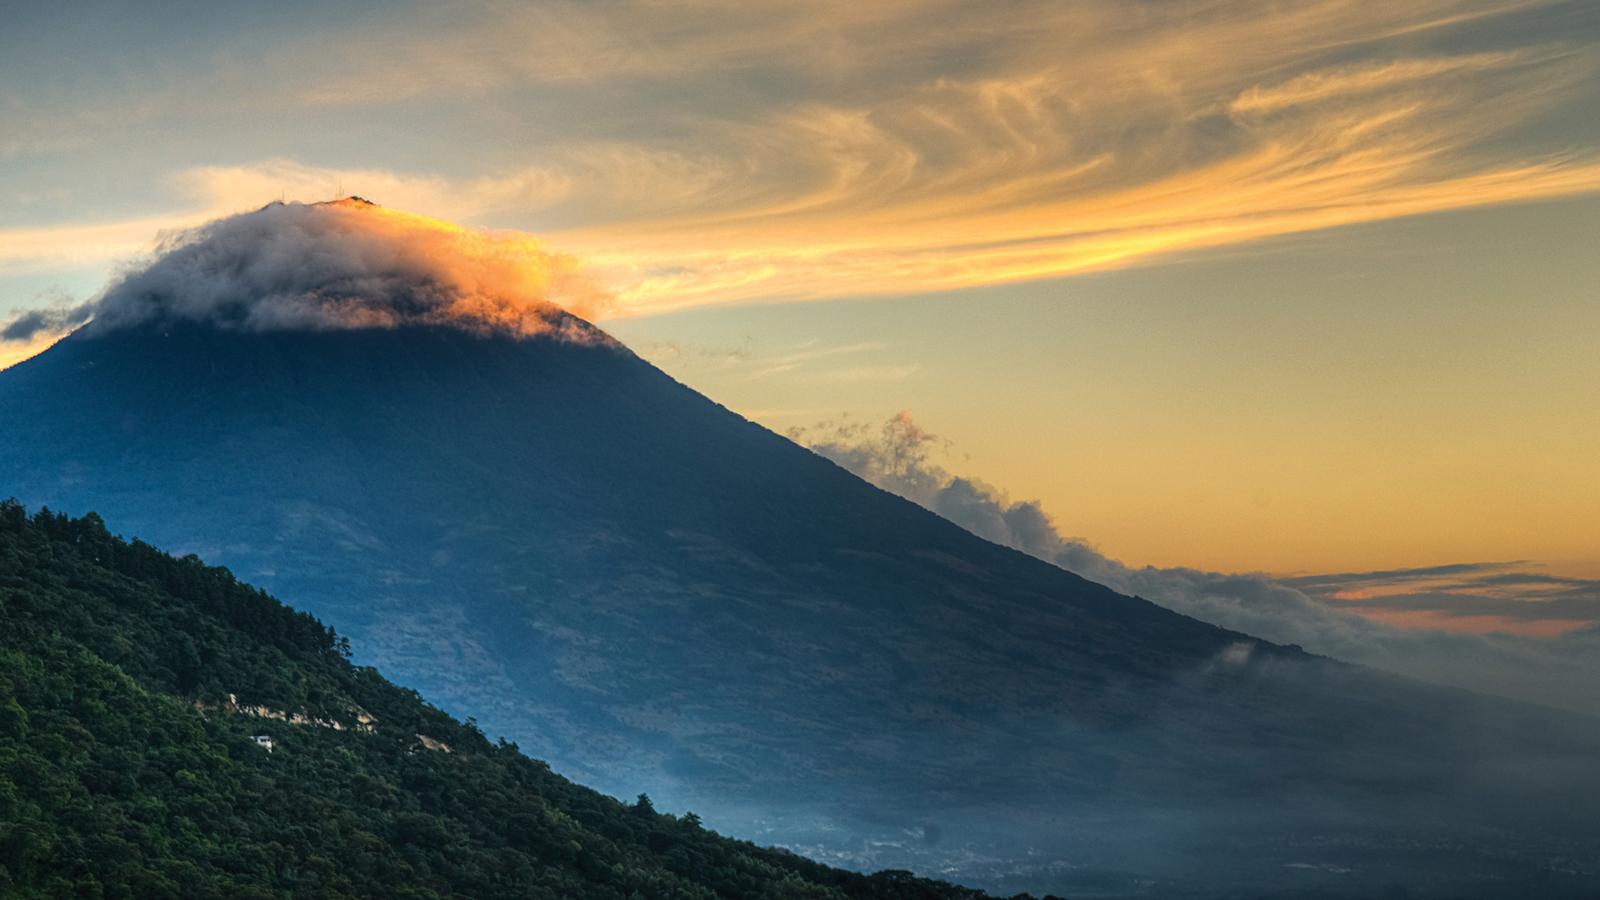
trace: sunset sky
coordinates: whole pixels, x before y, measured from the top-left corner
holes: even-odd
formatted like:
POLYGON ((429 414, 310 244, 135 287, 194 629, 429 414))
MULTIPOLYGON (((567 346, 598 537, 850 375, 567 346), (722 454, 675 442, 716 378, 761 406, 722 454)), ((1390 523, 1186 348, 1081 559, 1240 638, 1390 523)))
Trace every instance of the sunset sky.
MULTIPOLYGON (((1044 506, 1061 530, 1128 564, 1345 578, 1303 585, 1349 607, 1421 579, 1353 576, 1461 563, 1491 579, 1454 591, 1566 604, 1527 621, 1412 605, 1378 614, 1389 622, 1552 633, 1600 615, 1600 3, 1503 0, 954 3, 930 0, 809 4, 695 2, 324 4, 24 4, 0 25, 0 323, 26 310, 65 309, 93 298, 115 272, 150 251, 159 234, 279 200, 324 200, 348 194, 464 225, 522 231, 576 260, 604 296, 590 311, 606 329, 689 385, 778 431, 880 422, 904 409, 937 438, 942 466, 1044 506)), ((42 336, 0 344, 0 365, 38 349, 42 336)))

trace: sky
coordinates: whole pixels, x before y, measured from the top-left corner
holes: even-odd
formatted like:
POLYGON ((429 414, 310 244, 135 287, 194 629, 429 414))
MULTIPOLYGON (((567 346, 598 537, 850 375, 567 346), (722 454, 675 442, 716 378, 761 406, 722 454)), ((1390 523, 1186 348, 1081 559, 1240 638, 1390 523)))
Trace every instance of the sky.
MULTIPOLYGON (((74 309, 151 253, 163 235, 278 200, 325 200, 349 194, 467 226, 531 235, 598 287, 582 311, 674 376, 772 429, 835 437, 911 414, 943 467, 1046 509, 1060 531, 1131 567, 1263 573, 1391 625, 1551 635, 1600 620, 1600 353, 1600 253, 1600 3, 1527 0, 1278 0, 991 3, 888 0, 878 3, 592 3, 92 4, 9 3, 0 37, 0 323, 25 311, 74 309)), ((0 365, 43 347, 44 333, 0 344, 0 365)))

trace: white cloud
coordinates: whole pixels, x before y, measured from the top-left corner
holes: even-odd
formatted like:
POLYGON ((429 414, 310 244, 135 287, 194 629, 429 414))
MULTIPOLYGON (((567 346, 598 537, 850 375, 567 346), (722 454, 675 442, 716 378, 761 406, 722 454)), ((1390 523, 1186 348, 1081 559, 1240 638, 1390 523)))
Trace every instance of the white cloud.
MULTIPOLYGON (((1553 639, 1398 628, 1334 606, 1299 588, 1260 573, 1227 574, 1180 568, 1131 567, 1105 556, 1083 539, 1063 536, 1050 516, 1036 502, 1010 500, 1000 491, 975 480, 950 474, 930 459, 941 441, 903 412, 880 426, 835 423, 791 432, 791 436, 868 481, 930 509, 983 538, 1009 546, 1130 595, 1136 595, 1198 619, 1278 643, 1300 645, 1309 651, 1431 681, 1600 715, 1600 696, 1592 689, 1600 680, 1600 625, 1553 639)), ((1342 584, 1364 577, 1368 587, 1438 579, 1449 573, 1435 569, 1305 578, 1306 589, 1327 589, 1327 577, 1342 584)), ((1518 566, 1468 564, 1455 574, 1464 579, 1493 579, 1518 566)), ((1523 574, 1537 591, 1551 588, 1551 577, 1523 574)), ((1587 587, 1576 579, 1556 579, 1555 588, 1587 587)))
POLYGON ((592 315, 608 298, 591 284, 575 260, 550 252, 525 235, 468 229, 352 199, 311 205, 278 203, 167 237, 152 261, 121 276, 95 301, 69 309, 28 311, 7 325, 0 338, 21 341, 75 326, 92 315, 91 330, 113 329, 154 319, 187 320, 246 330, 369 328, 413 324, 444 324, 523 335, 554 332, 573 339, 605 340, 599 332, 560 311, 562 307, 592 315))

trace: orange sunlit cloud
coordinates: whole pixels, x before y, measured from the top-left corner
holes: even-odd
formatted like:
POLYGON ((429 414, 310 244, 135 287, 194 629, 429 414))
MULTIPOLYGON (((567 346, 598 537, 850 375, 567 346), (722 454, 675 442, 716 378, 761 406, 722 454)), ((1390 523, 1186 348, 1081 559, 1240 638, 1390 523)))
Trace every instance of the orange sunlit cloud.
POLYGON ((1501 616, 1462 616, 1436 610, 1362 609, 1357 605, 1350 610, 1370 619, 1402 629, 1439 631, 1469 634, 1507 634, 1545 638, 1556 637, 1595 625, 1593 620, 1524 620, 1501 616))
MULTIPOLYGON (((389 205, 467 221, 526 221, 561 248, 583 256, 617 296, 616 312, 645 313, 709 304, 940 291, 1129 267, 1171 256, 1326 228, 1460 209, 1554 198, 1600 190, 1600 156, 1504 140, 1581 92, 1600 66, 1597 48, 1563 43, 1563 35, 1504 29, 1500 47, 1461 52, 1444 45, 1455 30, 1540 7, 1525 0, 1430 0, 1381 8, 1340 0, 1147 8, 1133 29, 1120 3, 1024 4, 1001 18, 929 0, 878 5, 840 4, 824 15, 686 10, 681 15, 717 18, 714 28, 661 30, 668 37, 640 42, 662 10, 502 12, 436 35, 382 41, 384 56, 343 55, 310 95, 273 101, 346 105, 386 94, 491 93, 515 82, 570 83, 641 77, 687 80, 772 57, 805 78, 829 80, 828 92, 738 114, 701 115, 675 134, 551 144, 520 167, 469 177, 316 167, 290 161, 192 168, 174 177, 176 186, 208 216, 252 208, 277 195, 325 200, 338 184, 389 205), (483 63, 510 41, 527 44, 516 65, 483 63), (869 50, 890 37, 909 52, 898 64, 869 50), (931 66, 947 55, 969 60, 960 66, 931 66)), ((0 267, 125 254, 159 223, 140 222, 0 232, 0 267)))
POLYGON ((554 313, 556 305, 592 317, 609 301, 571 257, 552 253, 526 234, 472 229, 351 198, 318 204, 278 203, 169 237, 150 265, 130 271, 113 283, 93 308, 94 328, 113 327, 162 315, 254 330, 285 328, 384 328, 404 324, 455 324, 527 335, 558 331, 576 339, 593 336, 592 331, 554 313))
POLYGON ((1340 610, 1393 626, 1474 634, 1503 633, 1535 637, 1554 637, 1593 625, 1600 610, 1600 580, 1567 573, 1557 574, 1546 567, 1525 562, 1456 564, 1443 567, 1295 577, 1286 580, 1340 610))

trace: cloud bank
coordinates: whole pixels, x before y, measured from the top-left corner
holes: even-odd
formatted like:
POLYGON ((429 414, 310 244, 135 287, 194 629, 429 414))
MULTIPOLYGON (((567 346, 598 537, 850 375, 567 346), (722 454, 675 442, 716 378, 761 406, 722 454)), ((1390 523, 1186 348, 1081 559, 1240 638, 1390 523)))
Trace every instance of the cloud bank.
POLYGON ((1520 603, 1518 614, 1600 618, 1594 583, 1524 571, 1504 562, 1367 573, 1351 573, 1280 580, 1258 573, 1228 574, 1181 568, 1134 568, 1104 556, 1083 539, 1065 537, 1037 502, 1013 502, 1001 492, 974 479, 954 476, 930 460, 940 441, 904 411, 880 426, 839 423, 791 431, 793 438, 878 487, 903 496, 986 539, 1009 546, 1127 594, 1139 596, 1186 615, 1278 643, 1297 644, 1309 651, 1430 681, 1600 715, 1600 624, 1554 638, 1534 638, 1501 633, 1473 634, 1394 626, 1350 611, 1349 591, 1357 587, 1379 594, 1378 603, 1389 606, 1431 605, 1468 616, 1482 613, 1478 606, 1492 603, 1498 612, 1520 603), (1492 599, 1454 608, 1442 596, 1481 596, 1483 588, 1502 588, 1492 599), (1543 605, 1551 592, 1567 599, 1557 609, 1543 605), (1534 589, 1517 597, 1503 591, 1515 585, 1534 589), (1588 601, 1570 599, 1587 591, 1588 601), (1441 581, 1454 587, 1439 592, 1441 581))
POLYGON ((254 212, 223 219, 165 240, 152 263, 115 281, 94 306, 94 329, 115 328, 153 318, 175 318, 247 330, 385 328, 408 324, 452 325, 524 335, 582 329, 560 310, 591 316, 607 299, 586 277, 574 258, 550 252, 526 234, 473 230, 351 198, 326 204, 275 203, 254 212))
POLYGON ((317 204, 279 203, 166 237, 148 263, 117 278, 98 299, 74 307, 26 311, 0 329, 0 341, 29 342, 88 323, 89 332, 97 333, 151 321, 188 321, 241 330, 394 328, 403 325, 444 325, 523 336, 554 334, 574 340, 602 340, 601 333, 564 311, 593 316, 608 300, 572 257, 553 253, 525 234, 470 229, 352 199, 317 204))

